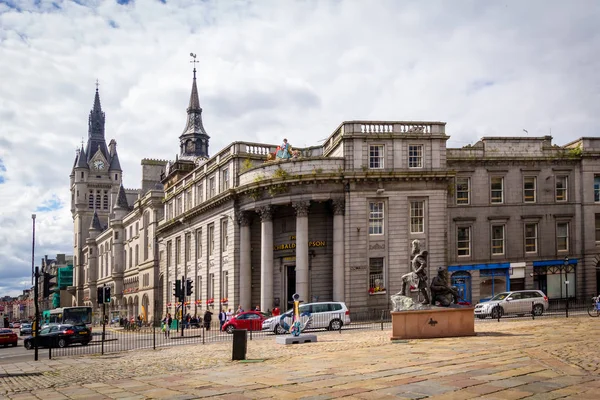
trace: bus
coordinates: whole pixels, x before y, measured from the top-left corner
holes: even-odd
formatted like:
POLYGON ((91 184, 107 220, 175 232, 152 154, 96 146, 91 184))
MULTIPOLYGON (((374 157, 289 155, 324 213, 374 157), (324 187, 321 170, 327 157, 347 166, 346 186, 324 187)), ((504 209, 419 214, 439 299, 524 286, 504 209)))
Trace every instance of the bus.
POLYGON ((92 307, 86 306, 82 306, 78 307, 64 307, 43 311, 42 318, 42 324, 56 323, 63 324, 71 324, 84 323, 87 327, 91 329, 92 323, 92 307))

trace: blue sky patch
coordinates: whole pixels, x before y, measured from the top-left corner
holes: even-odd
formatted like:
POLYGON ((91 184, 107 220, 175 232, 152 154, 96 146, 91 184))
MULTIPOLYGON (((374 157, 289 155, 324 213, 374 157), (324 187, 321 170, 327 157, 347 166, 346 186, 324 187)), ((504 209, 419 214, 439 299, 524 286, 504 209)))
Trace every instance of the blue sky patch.
POLYGON ((59 198, 55 195, 53 195, 52 198, 44 200, 44 202, 39 206, 36 209, 37 212, 48 212, 56 210, 62 208, 62 204, 59 198))
POLYGON ((4 183, 5 181, 4 174, 2 173, 6 172, 6 167, 5 167, 2 159, 0 157, 0 184, 4 183))
POLYGON ((108 24, 113 28, 118 28, 118 24, 113 20, 109 20, 108 24))

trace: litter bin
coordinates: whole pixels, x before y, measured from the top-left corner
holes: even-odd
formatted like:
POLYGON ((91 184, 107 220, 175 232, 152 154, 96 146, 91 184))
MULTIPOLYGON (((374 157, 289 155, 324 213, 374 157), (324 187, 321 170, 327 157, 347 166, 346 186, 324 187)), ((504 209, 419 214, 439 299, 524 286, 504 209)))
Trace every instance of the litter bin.
POLYGON ((232 360, 246 360, 247 344, 247 330, 235 329, 233 332, 233 341, 232 360))

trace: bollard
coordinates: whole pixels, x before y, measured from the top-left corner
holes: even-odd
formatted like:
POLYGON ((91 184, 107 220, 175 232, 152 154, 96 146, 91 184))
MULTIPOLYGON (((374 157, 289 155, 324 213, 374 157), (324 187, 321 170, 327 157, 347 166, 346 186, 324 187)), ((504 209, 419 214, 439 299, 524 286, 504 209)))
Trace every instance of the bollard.
POLYGON ((381 313, 381 329, 383 332, 384 328, 384 316, 385 310, 382 310, 381 313))
POLYGON ((243 329, 234 329, 233 332, 232 360, 232 361, 239 360, 246 360, 247 344, 247 330, 243 329))
POLYGON ((52 359, 52 346, 49 346, 49 359, 52 359))
POLYGON ((567 296, 565 306, 566 314, 566 318, 569 318, 569 305, 568 294, 567 296))
POLYGON ((532 307, 531 312, 532 318, 534 321, 535 317, 535 311, 534 313, 535 302, 532 301, 532 307))
POLYGON ((156 325, 157 324, 153 323, 153 349, 156 350, 156 325))
POLYGON ((205 331, 204 324, 202 324, 202 344, 205 344, 205 331))

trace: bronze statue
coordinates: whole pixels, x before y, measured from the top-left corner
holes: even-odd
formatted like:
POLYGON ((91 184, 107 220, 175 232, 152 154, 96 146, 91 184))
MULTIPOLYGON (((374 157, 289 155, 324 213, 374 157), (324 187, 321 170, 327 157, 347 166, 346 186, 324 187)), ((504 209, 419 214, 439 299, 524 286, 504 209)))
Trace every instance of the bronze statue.
POLYGON ((409 282, 411 286, 419 289, 424 299, 421 304, 429 304, 430 300, 427 290, 427 261, 428 251, 420 251, 420 244, 419 240, 414 240, 412 243, 412 258, 411 265, 412 271, 402 276, 402 289, 400 294, 404 296, 406 295, 406 287, 409 282))
POLYGON ((448 273, 444 267, 439 267, 438 270, 437 276, 433 278, 430 286, 431 294, 431 303, 433 306, 437 302, 444 307, 448 307, 452 302, 456 304, 459 302, 458 292, 457 288, 452 286, 449 284, 448 273))

